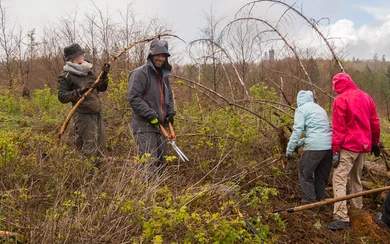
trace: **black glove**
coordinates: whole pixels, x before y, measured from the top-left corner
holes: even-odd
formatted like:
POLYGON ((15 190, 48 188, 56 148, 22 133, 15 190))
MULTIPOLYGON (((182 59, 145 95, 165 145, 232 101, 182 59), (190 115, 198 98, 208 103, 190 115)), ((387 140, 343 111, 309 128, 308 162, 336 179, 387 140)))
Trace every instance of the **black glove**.
POLYGON ((169 122, 173 125, 174 123, 174 114, 167 114, 165 120, 167 125, 169 122))
POLYGON ((156 118, 150 121, 150 122, 153 126, 159 130, 160 130, 160 122, 158 118, 156 118))
POLYGON ((299 147, 297 145, 294 149, 294 152, 298 154, 299 152, 299 147))
POLYGON ((292 161, 294 158, 292 154, 287 154, 287 161, 292 161))
POLYGON ((103 68, 101 68, 103 72, 102 76, 105 77, 107 77, 108 72, 109 74, 110 69, 110 65, 107 63, 106 63, 101 67, 103 68))
POLYGON ((88 92, 89 87, 88 86, 84 86, 75 90, 77 95, 77 96, 81 97, 87 90, 88 92))
POLYGON ((340 160, 340 154, 339 152, 335 152, 334 154, 333 152, 332 163, 333 168, 337 168, 339 164, 340 160))
POLYGON ((373 154, 376 156, 374 157, 379 157, 380 155, 380 148, 379 144, 375 144, 377 145, 372 145, 371 150, 371 154, 373 154))

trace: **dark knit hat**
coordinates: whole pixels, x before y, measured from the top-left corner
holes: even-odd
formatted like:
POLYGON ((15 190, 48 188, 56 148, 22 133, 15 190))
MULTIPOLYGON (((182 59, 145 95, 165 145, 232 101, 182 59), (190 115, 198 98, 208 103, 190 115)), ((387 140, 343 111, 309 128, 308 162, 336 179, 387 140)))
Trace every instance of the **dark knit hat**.
POLYGON ((71 45, 64 48, 64 55, 65 61, 69 61, 85 53, 85 51, 81 48, 79 44, 75 43, 76 44, 71 44, 71 45))

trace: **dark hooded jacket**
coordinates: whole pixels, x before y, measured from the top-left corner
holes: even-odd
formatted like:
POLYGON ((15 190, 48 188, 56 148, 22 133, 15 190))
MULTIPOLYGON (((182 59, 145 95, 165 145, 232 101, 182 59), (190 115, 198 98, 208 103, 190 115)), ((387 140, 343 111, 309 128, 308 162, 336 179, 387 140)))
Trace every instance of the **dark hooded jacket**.
MULTIPOLYGON (((90 86, 95 82, 96 76, 90 71, 86 76, 82 76, 64 71, 59 75, 58 80, 58 98, 60 102, 65 103, 72 102, 72 106, 78 101, 80 97, 77 93, 76 90, 83 87, 90 86)), ((101 112, 102 108, 101 102, 98 93, 103 92, 107 90, 108 83, 108 79, 106 75, 106 77, 102 77, 97 85, 81 104, 77 107, 76 112, 87 114, 92 114, 101 112)))
POLYGON ((129 78, 128 93, 128 101, 133 110, 132 117, 132 123, 133 133, 142 132, 148 132, 159 133, 159 130, 150 124, 150 121, 157 118, 164 123, 166 115, 175 114, 172 93, 168 76, 172 68, 168 62, 168 56, 170 56, 168 49, 168 44, 165 40, 154 39, 151 43, 146 64, 143 65, 132 71, 129 78), (152 62, 152 56, 158 54, 166 54, 167 58, 162 68, 162 76, 158 73, 152 62))
POLYGON ((379 143, 380 135, 380 122, 377 115, 375 103, 369 95, 359 89, 348 74, 344 73, 339 73, 332 78, 333 90, 340 95, 334 99, 332 114, 332 127, 333 131, 332 144, 332 148, 333 152, 339 152, 341 148, 354 152, 370 152, 372 145, 375 145, 379 143))

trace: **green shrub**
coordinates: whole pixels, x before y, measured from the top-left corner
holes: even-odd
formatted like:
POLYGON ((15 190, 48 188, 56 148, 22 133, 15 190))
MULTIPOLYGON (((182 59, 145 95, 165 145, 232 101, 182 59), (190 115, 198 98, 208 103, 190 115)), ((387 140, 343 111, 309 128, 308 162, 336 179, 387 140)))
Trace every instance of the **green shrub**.
POLYGON ((14 139, 16 138, 16 137, 14 133, 5 131, 0 131, 0 170, 2 166, 3 167, 6 167, 8 164, 13 163, 18 153, 18 141, 14 139))

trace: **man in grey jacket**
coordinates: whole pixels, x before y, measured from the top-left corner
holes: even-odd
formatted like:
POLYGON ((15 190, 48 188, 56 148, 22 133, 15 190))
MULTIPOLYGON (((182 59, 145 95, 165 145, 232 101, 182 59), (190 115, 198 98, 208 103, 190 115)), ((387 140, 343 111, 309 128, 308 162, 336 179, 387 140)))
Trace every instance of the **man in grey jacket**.
POLYGON ((168 76, 172 68, 168 61, 169 54, 168 49, 168 43, 164 40, 154 39, 151 43, 147 59, 145 64, 139 67, 132 72, 129 79, 128 92, 128 99, 129 103, 132 108, 132 118, 131 125, 138 151, 139 156, 146 156, 148 153, 154 159, 153 170, 161 173, 166 163, 165 159, 166 153, 166 144, 165 139, 160 132, 160 125, 167 126, 169 121, 173 124, 175 114, 171 88, 168 76))

